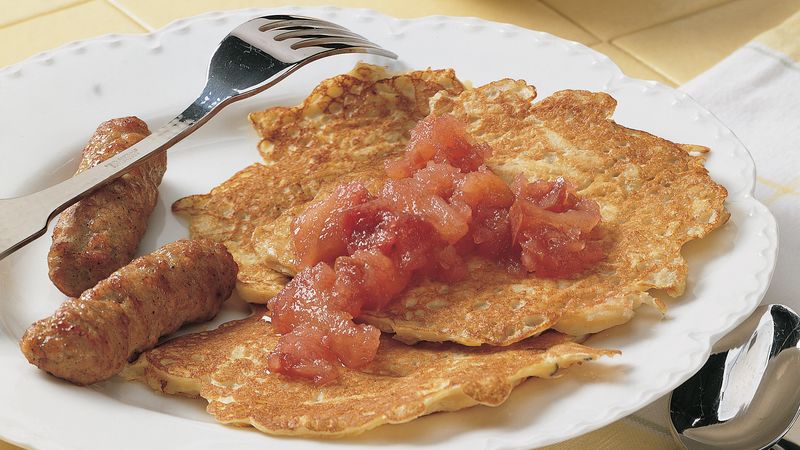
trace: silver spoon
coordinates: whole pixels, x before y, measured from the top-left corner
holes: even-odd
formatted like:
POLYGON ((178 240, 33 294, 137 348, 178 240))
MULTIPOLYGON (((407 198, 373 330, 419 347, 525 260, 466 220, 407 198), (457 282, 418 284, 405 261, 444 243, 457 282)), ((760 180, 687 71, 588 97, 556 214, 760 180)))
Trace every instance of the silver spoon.
POLYGON ((746 449, 800 450, 800 446, 782 439, 797 418, 800 404, 800 316, 784 305, 767 305, 760 307, 742 324, 715 345, 713 354, 699 372, 675 390, 669 399, 672 434, 689 450, 746 449))
POLYGON ((48 222, 58 213, 99 187, 111 181, 158 152, 163 151, 195 131, 225 106, 267 89, 308 63, 325 57, 346 53, 367 53, 395 59, 396 55, 339 25, 318 19, 291 15, 270 15, 252 19, 235 28, 221 42, 212 57, 205 87, 199 97, 185 110, 167 124, 130 148, 71 178, 41 191, 18 198, 0 199, 0 260, 45 233, 48 222))

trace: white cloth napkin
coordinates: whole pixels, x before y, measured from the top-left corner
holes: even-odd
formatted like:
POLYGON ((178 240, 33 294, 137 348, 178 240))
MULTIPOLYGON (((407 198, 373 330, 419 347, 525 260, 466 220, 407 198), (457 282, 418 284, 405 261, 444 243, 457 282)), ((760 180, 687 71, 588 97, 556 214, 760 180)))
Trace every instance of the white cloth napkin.
MULTIPOLYGON (((779 253, 775 273, 763 303, 782 303, 800 313, 800 12, 787 21, 739 49, 715 66, 680 88, 713 113, 740 138, 754 158, 757 174, 756 198, 766 204, 776 218, 779 226, 779 253)), ((624 449, 679 449, 669 433, 666 396, 633 415, 587 435, 547 448, 553 450, 592 449, 601 450, 624 449)), ((800 444, 800 425, 796 425, 786 437, 800 444)))
MULTIPOLYGON (((769 303, 783 303, 800 312, 800 219, 800 64, 781 52, 755 40, 737 51, 713 68, 680 88, 712 112, 738 136, 753 156, 757 173, 756 197, 767 205, 777 220, 779 228, 779 255, 774 275, 765 299, 769 303)), ((796 38, 800 41, 800 25, 796 38)))

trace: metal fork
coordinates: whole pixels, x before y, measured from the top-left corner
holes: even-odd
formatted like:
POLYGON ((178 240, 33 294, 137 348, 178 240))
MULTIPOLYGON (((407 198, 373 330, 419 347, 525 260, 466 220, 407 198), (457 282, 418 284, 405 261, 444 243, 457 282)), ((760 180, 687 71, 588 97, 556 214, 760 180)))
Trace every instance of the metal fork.
POLYGON ((396 59, 396 55, 339 25, 314 18, 290 15, 269 15, 250 20, 237 27, 223 39, 212 57, 205 87, 199 97, 177 117, 135 145, 92 168, 54 186, 26 196, 9 199, 0 199, 0 260, 45 233, 48 223, 54 216, 96 189, 108 183, 154 154, 170 147, 195 131, 225 106, 258 93, 272 86, 309 62, 329 56, 346 53, 368 53, 396 59))

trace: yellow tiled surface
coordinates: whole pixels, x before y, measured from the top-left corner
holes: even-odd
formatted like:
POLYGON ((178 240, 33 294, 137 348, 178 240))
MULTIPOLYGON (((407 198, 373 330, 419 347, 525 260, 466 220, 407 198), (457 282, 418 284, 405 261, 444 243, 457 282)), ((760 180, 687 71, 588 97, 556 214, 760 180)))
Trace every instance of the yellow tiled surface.
POLYGON ((672 84, 670 80, 648 66, 634 56, 622 50, 607 42, 601 42, 590 47, 606 55, 614 61, 622 70, 627 75, 633 77, 643 79, 660 81, 666 84, 672 84))
POLYGON ((609 40, 630 33, 701 11, 706 8, 723 3, 729 0, 642 0, 638 1, 630 0, 542 0, 547 4, 603 40, 609 40))
POLYGON ((288 3, 303 5, 335 4, 341 6, 370 8, 398 17, 417 17, 434 14, 475 16, 544 31, 589 45, 611 57, 628 74, 635 77, 652 79, 675 85, 682 83, 701 72, 759 33, 778 23, 800 8, 800 0, 429 0, 422 2, 387 0, 218 0, 0 0, 0 50, 0 66, 11 64, 41 51, 72 41, 111 32, 137 32, 157 29, 176 19, 214 10, 277 6, 288 3))
POLYGON ((718 61, 762 32, 779 24, 800 8, 800 0, 735 0, 698 13, 613 40, 614 44, 632 54, 636 55, 645 63, 678 84, 684 83, 713 65, 718 61))
POLYGON ((756 37, 756 41, 764 44, 771 48, 779 50, 794 60, 800 62, 800 39, 790 30, 795 30, 800 29, 800 9, 798 12, 791 17, 779 27, 766 33, 764 33, 756 37))
MULTIPOLYGON (((68 42, 114 32, 125 33, 141 32, 145 30, 112 5, 102 0, 94 0, 50 12, 0 28, 0 62, 0 67, 10 64, 42 51, 62 45, 68 42)), ((40 6, 40 2, 31 2, 32 5, 40 6)), ((25 4, 26 0, 19 0, 19 4, 25 4)))
POLYGON ((500 0, 430 0, 424 1, 350 0, 294 0, 290 2, 270 0, 202 0, 165 2, 161 0, 117 0, 115 3, 142 21, 158 28, 175 19, 214 10, 253 7, 267 7, 289 4, 304 6, 311 5, 331 5, 374 9, 396 17, 408 18, 439 14, 475 16, 490 20, 513 23, 525 27, 545 31, 586 44, 597 43, 598 39, 555 11, 538 1, 500 0))
POLYGON ((81 3, 82 0, 0 0, 0 26, 4 26, 62 8, 73 4, 81 3))
MULTIPOLYGON (((176 19, 213 10, 277 6, 282 4, 315 5, 326 4, 370 8, 398 17, 416 17, 434 14, 474 16, 545 31, 586 44, 610 57, 630 76, 652 79, 675 85, 685 82, 720 60, 741 45, 800 10, 800 0, 428 0, 423 2, 387 0, 171 0, 0 0, 0 67, 17 62, 42 51, 76 40, 113 32, 126 33, 154 30, 176 19)), ((782 46, 800 55, 800 42, 782 46)), ((0 441, 0 450, 18 449, 0 441)), ((786 39, 778 34, 772 34, 761 39, 786 39)))
POLYGON ((800 29, 800 9, 799 11, 789 18, 779 26, 757 36, 754 40, 774 49, 781 51, 795 61, 800 62, 800 40, 794 30, 800 29))

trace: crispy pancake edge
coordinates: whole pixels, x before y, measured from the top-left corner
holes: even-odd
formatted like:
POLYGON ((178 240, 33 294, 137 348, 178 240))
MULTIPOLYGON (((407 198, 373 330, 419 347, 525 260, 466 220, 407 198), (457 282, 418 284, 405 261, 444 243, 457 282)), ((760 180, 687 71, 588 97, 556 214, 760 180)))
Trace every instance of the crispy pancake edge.
POLYGON ((384 336, 377 360, 361 372, 344 369, 339 384, 320 388, 305 381, 291 380, 267 372, 261 354, 271 349, 277 338, 271 333, 270 324, 262 321, 263 307, 256 307, 252 317, 224 324, 216 330, 179 337, 143 354, 122 373, 126 379, 141 381, 158 392, 204 398, 209 401, 208 410, 222 423, 243 426, 251 425, 263 432, 275 435, 335 437, 352 436, 385 424, 406 422, 437 411, 453 411, 479 404, 497 406, 505 401, 513 388, 529 377, 549 378, 559 376, 562 369, 604 356, 615 356, 617 351, 595 349, 571 342, 567 336, 553 332, 502 349, 465 347, 450 343, 407 346, 384 336))

